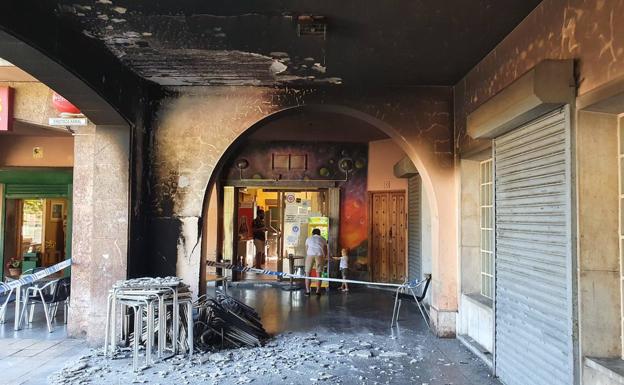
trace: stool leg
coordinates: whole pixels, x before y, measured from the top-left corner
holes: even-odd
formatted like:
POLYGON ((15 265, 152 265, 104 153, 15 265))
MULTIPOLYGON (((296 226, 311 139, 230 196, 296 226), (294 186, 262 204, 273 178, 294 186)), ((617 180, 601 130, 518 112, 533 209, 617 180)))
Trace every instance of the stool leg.
POLYGON ((173 331, 172 335, 173 349, 173 353, 176 354, 178 353, 178 343, 179 321, 179 310, 177 290, 174 292, 173 299, 172 315, 173 321, 173 331))
POLYGON ((134 311, 134 331, 133 354, 133 369, 136 373, 138 370, 138 362, 139 348, 140 340, 142 332, 142 318, 143 306, 139 305, 133 307, 134 311))
POLYGON ((153 302, 147 302, 147 327, 146 350, 146 365, 150 365, 151 363, 152 346, 154 337, 154 313, 153 302))
POLYGON ((111 297, 110 293, 107 299, 106 320, 105 330, 104 351, 104 357, 107 357, 110 331, 111 322, 110 317, 111 319, 111 297))
POLYGON ((158 321, 158 358, 161 359, 163 355, 163 351, 166 341, 166 307, 164 301, 164 297, 160 296, 159 300, 158 321))
MULTIPOLYGON (((115 351, 117 339, 117 332, 116 328, 117 322, 117 315, 116 296, 114 292, 111 297, 111 312, 110 337, 111 359, 115 351)), ((123 313, 121 313, 123 321, 123 313)))
POLYGON ((187 302, 187 334, 189 350, 188 355, 191 356, 193 355, 194 346, 193 345, 193 336, 194 338, 193 329, 193 323, 192 306, 192 302, 188 301, 190 302, 187 302))

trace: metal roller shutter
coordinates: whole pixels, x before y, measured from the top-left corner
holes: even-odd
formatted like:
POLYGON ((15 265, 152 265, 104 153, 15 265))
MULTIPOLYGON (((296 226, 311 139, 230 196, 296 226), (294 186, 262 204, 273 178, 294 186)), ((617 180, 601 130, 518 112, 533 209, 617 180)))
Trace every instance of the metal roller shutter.
POLYGON ((417 175, 408 179, 408 280, 421 280, 421 268, 422 264, 421 251, 421 177, 417 175))
POLYGON ((66 197, 70 195, 70 191, 67 184, 63 185, 36 185, 14 184, 6 184, 6 198, 37 198, 60 197, 66 197))
POLYGON ((572 263, 570 201, 570 135, 567 120, 567 107, 546 115, 496 139, 494 145, 495 180, 496 276, 495 312, 496 316, 496 371, 501 380, 508 385, 573 384, 572 297, 572 263))

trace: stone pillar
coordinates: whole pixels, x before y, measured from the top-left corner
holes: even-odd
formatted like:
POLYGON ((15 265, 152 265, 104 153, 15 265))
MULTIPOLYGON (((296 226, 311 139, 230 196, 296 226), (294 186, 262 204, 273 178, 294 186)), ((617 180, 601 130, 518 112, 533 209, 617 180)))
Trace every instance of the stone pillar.
POLYGON ((458 197, 456 185, 456 173, 454 169, 440 172, 434 176, 434 194, 429 195, 430 199, 435 200, 437 204, 437 216, 433 211, 431 220, 432 232, 432 293, 430 311, 432 325, 437 336, 453 338, 456 334, 456 322, 458 306, 458 245, 457 238, 458 216, 458 197))
POLYGON ((618 214, 618 115, 580 111, 576 127, 577 203, 577 213, 578 229, 577 243, 578 269, 579 337, 581 361, 585 356, 607 358, 619 358, 621 353, 620 327, 621 313, 619 263, 618 214))
POLYGON ((108 290, 115 281, 126 278, 127 264, 129 201, 129 128, 121 126, 89 126, 79 130, 75 138, 74 150, 73 209, 72 260, 72 293, 68 329, 69 336, 86 337, 89 344, 97 344, 103 340, 108 290))

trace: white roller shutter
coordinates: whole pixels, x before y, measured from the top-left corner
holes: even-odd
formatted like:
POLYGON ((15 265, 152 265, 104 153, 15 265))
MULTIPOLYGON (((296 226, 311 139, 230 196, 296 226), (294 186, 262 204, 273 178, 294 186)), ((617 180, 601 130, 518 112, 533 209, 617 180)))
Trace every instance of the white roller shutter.
POLYGON ((421 223, 422 219, 421 214, 421 178, 419 174, 408 179, 408 280, 421 280, 421 269, 422 263, 421 252, 421 223))
POLYGON ((567 108, 563 108, 535 120, 494 140, 495 183, 496 273, 495 313, 496 317, 496 372, 506 385, 569 385, 573 383, 572 296, 572 283, 570 138, 567 108))

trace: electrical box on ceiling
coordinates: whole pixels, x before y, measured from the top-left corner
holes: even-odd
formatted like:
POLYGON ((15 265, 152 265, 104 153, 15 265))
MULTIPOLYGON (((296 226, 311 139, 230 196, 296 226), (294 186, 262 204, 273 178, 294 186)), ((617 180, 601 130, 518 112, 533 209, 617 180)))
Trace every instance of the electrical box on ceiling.
POLYGON ((298 36, 313 36, 320 37, 325 39, 327 34, 327 22, 325 16, 311 15, 300 15, 297 19, 297 30, 298 36))

